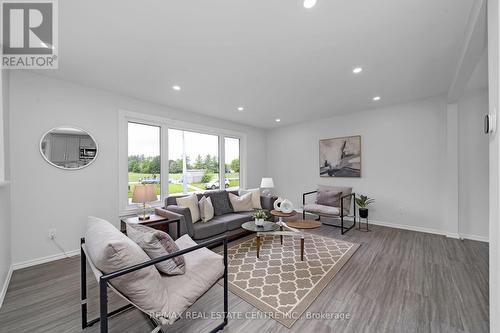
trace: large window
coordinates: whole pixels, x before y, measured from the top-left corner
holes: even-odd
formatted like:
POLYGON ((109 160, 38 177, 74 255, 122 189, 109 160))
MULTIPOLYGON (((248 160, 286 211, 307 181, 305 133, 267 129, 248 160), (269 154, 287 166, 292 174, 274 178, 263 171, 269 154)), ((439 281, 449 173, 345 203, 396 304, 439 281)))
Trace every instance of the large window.
POLYGON ((239 189, 240 185, 240 139, 236 138, 224 137, 225 151, 225 180, 226 184, 229 189, 239 189))
POLYGON ((220 187, 219 182, 219 137, 215 135, 204 134, 200 133, 173 129, 168 129, 168 135, 169 157, 169 194, 185 193, 203 191, 207 189, 215 189, 220 187))
POLYGON ((135 185, 140 184, 155 184, 158 201, 152 205, 162 205, 165 196, 197 192, 214 189, 237 189, 241 186, 245 186, 245 135, 240 133, 143 114, 125 111, 120 111, 120 154, 120 163, 119 167, 120 179, 120 192, 121 214, 126 215, 138 207, 130 202, 135 185))
POLYGON ((158 197, 160 200, 161 192, 161 168, 160 135, 161 131, 160 127, 131 122, 128 122, 128 198, 131 199, 135 185, 140 184, 155 184, 158 197))

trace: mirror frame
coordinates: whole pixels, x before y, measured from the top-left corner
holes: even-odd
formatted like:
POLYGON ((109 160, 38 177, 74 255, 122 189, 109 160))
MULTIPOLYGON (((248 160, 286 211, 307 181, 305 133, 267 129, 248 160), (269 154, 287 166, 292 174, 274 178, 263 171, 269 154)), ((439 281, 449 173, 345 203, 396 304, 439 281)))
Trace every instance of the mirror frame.
POLYGON ((76 171, 81 170, 88 167, 94 163, 97 159, 100 154, 100 149, 97 141, 92 134, 88 131, 78 126, 70 125, 60 125, 50 129, 43 134, 39 142, 39 150, 42 157, 48 164, 62 170, 69 171, 76 171), (62 127, 65 128, 71 128, 79 130, 87 133, 94 142, 96 147, 96 154, 94 158, 87 164, 83 166, 75 168, 66 168, 58 165, 52 162, 47 158, 43 152, 42 148, 42 144, 45 137, 54 130, 62 127))

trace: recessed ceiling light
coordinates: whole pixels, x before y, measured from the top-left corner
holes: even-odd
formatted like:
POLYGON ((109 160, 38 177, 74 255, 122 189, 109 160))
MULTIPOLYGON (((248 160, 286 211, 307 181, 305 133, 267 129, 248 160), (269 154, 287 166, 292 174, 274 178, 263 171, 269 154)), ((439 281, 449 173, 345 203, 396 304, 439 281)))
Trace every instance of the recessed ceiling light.
POLYGON ((312 8, 317 4, 317 0, 304 0, 303 5, 306 9, 308 9, 312 8))
POLYGON ((382 98, 379 96, 375 96, 374 98, 373 96, 373 101, 378 101, 382 98))
POLYGON ((171 88, 176 91, 180 91, 181 89, 181 87, 177 85, 175 85, 171 88))
POLYGON ((241 107, 241 106, 236 109, 239 111, 243 111, 244 109, 244 107, 241 107))
POLYGON ((275 120, 276 122, 280 122, 282 120, 280 118, 276 118, 275 120))
POLYGON ((352 68, 354 69, 352 70, 354 74, 358 74, 362 72, 364 70, 360 67, 354 67, 356 68, 352 68))

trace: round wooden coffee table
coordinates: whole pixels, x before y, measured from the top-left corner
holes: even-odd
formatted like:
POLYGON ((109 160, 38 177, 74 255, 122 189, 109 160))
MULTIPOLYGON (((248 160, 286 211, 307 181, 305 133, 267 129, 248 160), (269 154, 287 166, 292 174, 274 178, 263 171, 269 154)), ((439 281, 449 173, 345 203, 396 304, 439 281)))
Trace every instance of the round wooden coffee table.
POLYGON ((287 226, 288 225, 291 227, 301 229, 312 229, 317 228, 321 226, 321 222, 312 220, 299 220, 295 221, 287 222, 287 226))

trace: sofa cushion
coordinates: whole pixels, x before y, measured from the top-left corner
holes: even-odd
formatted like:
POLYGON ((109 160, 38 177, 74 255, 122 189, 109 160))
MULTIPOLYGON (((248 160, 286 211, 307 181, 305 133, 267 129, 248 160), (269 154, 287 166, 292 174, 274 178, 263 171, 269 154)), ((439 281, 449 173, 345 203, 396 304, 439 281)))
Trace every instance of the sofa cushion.
POLYGON ((211 198, 212 205, 214 206, 214 211, 216 216, 224 215, 225 214, 232 213, 233 211, 233 207, 232 207, 229 199, 228 192, 224 190, 219 190, 221 191, 209 191, 205 192, 205 196, 207 196, 211 198))
POLYGON ((261 200, 261 196, 260 189, 258 188, 254 189, 250 189, 246 190, 245 189, 241 189, 238 191, 238 195, 241 196, 248 193, 252 193, 252 208, 255 209, 262 209, 261 200))
MULTIPOLYGON (((149 261, 150 259, 146 253, 133 241, 108 222, 99 218, 89 217, 85 232, 86 251, 90 260, 103 273, 110 273, 131 266, 149 261)), ((119 291, 133 302, 146 311, 151 312, 157 312, 162 310, 167 302, 167 291, 164 287, 161 281, 161 277, 155 266, 150 266, 111 280, 110 283, 119 291)))
POLYGON ((340 216, 340 208, 316 204, 308 204, 304 205, 304 211, 313 213, 317 213, 321 215, 330 216, 340 216))
POLYGON ((180 206, 189 208, 191 215, 192 223, 197 223, 200 219, 200 213, 198 204, 199 202, 197 197, 196 194, 192 194, 185 197, 180 197, 176 199, 177 205, 180 206))
MULTIPOLYGON (((202 295, 207 291, 222 277, 224 272, 223 257, 206 248, 202 248, 195 251, 184 254, 186 265, 186 274, 177 276, 162 276, 162 282, 168 293, 169 297, 167 305, 163 309, 164 314, 175 314, 180 315, 202 295)), ((186 235, 175 241, 181 250, 183 249, 198 245, 186 235)), ((161 322, 164 324, 172 324, 177 317, 171 315, 168 320, 161 322)), ((205 223, 201 223, 198 225, 205 225, 205 223)))
POLYGON ((234 211, 235 212, 244 212, 253 211, 252 198, 252 193, 247 193, 240 196, 234 195, 236 194, 229 193, 229 198, 234 211))
POLYGON ((220 216, 215 217, 214 220, 225 223, 227 226, 227 230, 235 230, 242 227, 241 226, 241 225, 246 222, 254 220, 253 219, 253 211, 251 212, 246 212, 227 214, 220 216))
MULTIPOLYGON (((217 216, 208 222, 204 223, 198 223, 193 225, 194 232, 193 239, 202 239, 206 238, 223 233, 227 231, 227 224, 225 220, 221 219, 217 216)), ((232 215, 231 213, 227 216, 232 215)))
POLYGON ((203 222, 207 222, 211 220, 214 216, 214 208, 211 201, 210 197, 206 197, 204 196, 200 199, 199 203, 200 217, 203 222))
MULTIPOLYGON (((171 237, 166 233, 141 224, 127 224, 126 228, 128 237, 138 244, 152 260, 153 259, 160 257, 179 251, 178 247, 171 237)), ((177 275, 185 273, 185 264, 183 256, 178 256, 171 259, 154 264, 160 272, 170 275, 177 275)))
MULTIPOLYGON (((338 192, 342 192, 342 196, 344 196, 348 195, 352 193, 352 187, 331 186, 323 185, 319 185, 318 187, 318 191, 324 190, 329 191, 338 192)), ((345 215, 349 215, 351 207, 352 202, 351 201, 352 196, 349 196, 343 199, 344 209, 343 214, 345 215)), ((339 206, 340 208, 340 203, 339 206)))

